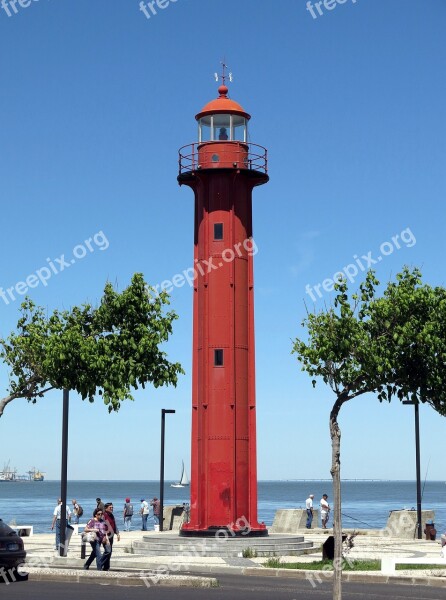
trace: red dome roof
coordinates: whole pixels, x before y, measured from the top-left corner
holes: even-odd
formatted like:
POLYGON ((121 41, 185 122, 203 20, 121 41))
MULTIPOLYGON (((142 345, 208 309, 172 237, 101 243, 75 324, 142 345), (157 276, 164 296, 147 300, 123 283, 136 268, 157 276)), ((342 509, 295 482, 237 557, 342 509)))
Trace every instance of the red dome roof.
POLYGON ((203 117, 210 114, 220 114, 224 113, 237 114, 243 116, 247 119, 250 119, 250 115, 246 112, 240 104, 227 97, 228 89, 224 84, 218 88, 219 97, 211 101, 203 107, 200 113, 196 114, 196 119, 198 120, 203 117))

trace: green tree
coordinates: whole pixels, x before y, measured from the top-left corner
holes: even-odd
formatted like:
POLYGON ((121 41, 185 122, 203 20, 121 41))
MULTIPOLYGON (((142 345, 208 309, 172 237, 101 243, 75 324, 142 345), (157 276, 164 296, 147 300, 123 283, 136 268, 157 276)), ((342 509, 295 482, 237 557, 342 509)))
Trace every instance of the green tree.
MULTIPOLYGON (((337 284, 334 306, 321 312, 308 314, 302 324, 308 330, 308 341, 297 338, 292 348, 304 370, 312 377, 322 377, 324 383, 331 387, 336 397, 328 420, 332 445, 332 457, 331 474, 333 479, 334 507, 333 526, 335 541, 334 600, 341 600, 342 548, 340 447, 341 435, 338 419, 341 407, 347 402, 365 393, 376 393, 380 401, 390 401, 394 395, 400 400, 408 398, 416 402, 428 403, 441 414, 446 415, 446 380, 444 376, 446 364, 446 290, 422 284, 420 270, 406 267, 385 289, 382 297, 376 296, 379 283, 373 271, 369 272, 358 293, 348 296, 346 280, 337 284)), ((316 378, 311 382, 316 386, 316 378)))
POLYGON ((6 339, 0 339, 0 356, 10 369, 9 394, 0 401, 0 418, 9 403, 18 398, 25 398, 32 403, 52 389, 67 389, 77 391, 84 400, 94 401, 96 394, 102 397, 110 412, 119 410, 121 402, 126 399, 133 400, 131 390, 150 382, 156 387, 177 383, 178 375, 184 372, 180 364, 169 362, 166 354, 161 348, 172 332, 172 325, 177 316, 174 311, 166 312, 164 307, 170 303, 166 292, 157 295, 144 281, 142 274, 134 274, 130 286, 121 293, 116 292, 110 283, 106 284, 103 296, 98 308, 87 304, 64 311, 55 310, 48 318, 43 308, 37 307, 28 297, 21 306, 21 315, 16 330, 6 339))

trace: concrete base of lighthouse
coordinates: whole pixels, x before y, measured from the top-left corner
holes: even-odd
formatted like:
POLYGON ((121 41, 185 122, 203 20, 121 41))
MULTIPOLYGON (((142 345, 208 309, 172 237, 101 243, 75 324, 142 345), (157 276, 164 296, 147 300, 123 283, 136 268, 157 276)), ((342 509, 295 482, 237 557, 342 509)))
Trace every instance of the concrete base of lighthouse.
POLYGON ((208 557, 234 558, 243 556, 243 552, 249 548, 253 555, 260 556, 297 556, 305 553, 313 547, 313 543, 305 540, 303 536, 278 534, 272 534, 266 537, 228 537, 216 538, 190 537, 186 538, 179 536, 178 532, 168 532, 150 534, 143 537, 142 541, 133 541, 133 553, 147 556, 208 557))
POLYGON ((194 538, 244 538, 267 537, 269 534, 267 528, 257 529, 252 529, 248 531, 235 531, 226 527, 212 528, 202 530, 193 530, 181 529, 179 533, 180 537, 194 538))

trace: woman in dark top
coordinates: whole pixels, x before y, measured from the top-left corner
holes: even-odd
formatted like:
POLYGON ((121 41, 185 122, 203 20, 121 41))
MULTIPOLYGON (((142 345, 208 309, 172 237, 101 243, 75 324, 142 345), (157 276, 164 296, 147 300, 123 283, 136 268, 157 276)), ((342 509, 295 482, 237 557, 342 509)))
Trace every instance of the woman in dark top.
POLYGON ((101 571, 103 566, 102 559, 101 546, 108 542, 107 531, 107 525, 103 519, 103 511, 97 508, 93 511, 93 518, 89 520, 85 528, 84 533, 92 532, 96 532, 96 540, 91 542, 90 542, 92 549, 91 553, 84 565, 84 569, 88 570, 95 558, 96 560, 97 569, 101 571))

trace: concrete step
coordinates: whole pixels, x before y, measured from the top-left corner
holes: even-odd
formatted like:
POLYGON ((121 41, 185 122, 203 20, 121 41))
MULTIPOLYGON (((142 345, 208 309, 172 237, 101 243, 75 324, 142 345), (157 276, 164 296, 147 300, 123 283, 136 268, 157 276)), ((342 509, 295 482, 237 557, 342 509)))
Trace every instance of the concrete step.
POLYGON ((240 551, 248 547, 270 551, 280 548, 284 549, 289 548, 313 548, 313 542, 303 542, 276 544, 260 545, 253 543, 245 543, 244 545, 224 544, 220 544, 216 542, 205 544, 200 543, 196 544, 187 544, 175 545, 161 544, 146 542, 139 542, 135 541, 133 544, 133 549, 154 548, 160 555, 164 549, 172 549, 180 553, 193 549, 212 551, 227 547, 237 551, 240 551))
POLYGON ((248 547, 258 556, 271 556, 300 555, 313 548, 313 543, 309 541, 305 542, 303 536, 291 536, 275 538, 271 536, 264 538, 183 538, 179 537, 167 539, 158 538, 154 536, 147 536, 141 541, 134 541, 132 547, 134 553, 146 556, 181 556, 224 557, 224 558, 240 556, 248 547))
MULTIPOLYGON (((179 552, 178 550, 168 549, 165 548, 161 551, 149 548, 135 548, 135 555, 144 556, 185 556, 198 557, 231 558, 241 556, 244 550, 226 549, 218 549, 214 551, 209 551, 203 552, 199 550, 179 552)), ((312 548, 310 543, 306 543, 302 547, 284 548, 260 549, 252 548, 254 555, 259 557, 278 556, 298 556, 306 553, 307 550, 312 548)))
POLYGON ((252 537, 248 536, 232 537, 215 537, 203 537, 199 536, 195 537, 192 536, 188 537, 159 534, 143 535, 142 540, 138 540, 139 543, 147 542, 152 544, 157 543, 171 545, 184 545, 192 543, 195 545, 204 543, 208 544, 217 543, 229 543, 233 545, 237 545, 246 546, 246 543, 266 546, 279 543, 296 543, 305 542, 304 535, 271 535, 263 537, 252 537))

